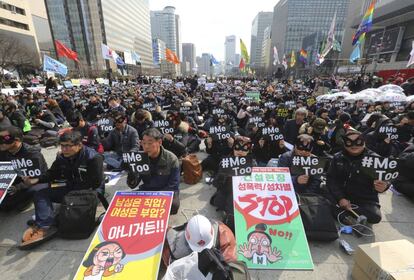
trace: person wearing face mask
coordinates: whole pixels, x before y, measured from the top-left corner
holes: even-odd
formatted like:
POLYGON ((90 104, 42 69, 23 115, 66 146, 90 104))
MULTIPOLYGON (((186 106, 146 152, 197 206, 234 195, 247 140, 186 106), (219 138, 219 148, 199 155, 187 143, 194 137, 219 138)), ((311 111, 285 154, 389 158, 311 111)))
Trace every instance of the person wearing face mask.
MULTIPOLYGON (((215 177, 213 182, 213 186, 217 188, 216 192, 210 200, 210 204, 217 207, 217 209, 225 211, 226 216, 225 220, 225 224, 234 231, 234 218, 233 201, 232 180, 232 176, 223 172, 219 171, 215 177)), ((232 149, 231 155, 235 157, 245 157, 251 154, 252 144, 249 138, 240 136, 235 139, 233 144, 232 149)), ((257 163, 253 160, 252 165, 257 167, 257 163)))
POLYGON ((364 139, 360 131, 349 128, 343 137, 344 146, 341 152, 335 154, 327 173, 327 186, 339 207, 345 210, 353 210, 360 215, 364 215, 367 219, 368 223, 374 224, 381 222, 381 214, 378 194, 386 191, 391 186, 389 182, 372 179, 361 171, 362 167, 362 159, 366 156, 379 156, 372 151, 366 148, 364 139), (352 205, 356 205, 357 209, 353 209, 352 205))
MULTIPOLYGON (((314 141, 313 137, 309 135, 305 134, 301 134, 296 138, 294 149, 285 153, 280 156, 278 163, 278 167, 291 167, 293 158, 295 156, 307 157, 312 156, 312 152, 314 141)), ((294 186, 295 192, 302 193, 320 193, 320 188, 321 180, 320 175, 300 175, 298 176, 292 175, 292 182, 294 186)))

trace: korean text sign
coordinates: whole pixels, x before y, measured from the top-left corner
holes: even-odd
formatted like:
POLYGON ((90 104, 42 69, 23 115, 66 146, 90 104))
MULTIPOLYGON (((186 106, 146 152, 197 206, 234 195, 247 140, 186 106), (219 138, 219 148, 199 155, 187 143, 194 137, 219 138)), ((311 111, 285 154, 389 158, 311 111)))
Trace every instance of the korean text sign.
POLYGON ((104 218, 95 235, 85 255, 74 279, 83 279, 88 280, 111 276, 117 279, 135 279, 152 280, 157 278, 163 245, 167 228, 171 204, 173 196, 173 192, 121 192, 116 192, 104 218))
POLYGON ((288 168, 274 168, 270 167, 260 168, 254 167, 250 176, 239 176, 233 177, 233 187, 234 209, 238 260, 245 261, 249 269, 313 269, 313 264, 299 211, 298 205, 288 168))
POLYGON ((0 205, 7 193, 8 188, 12 185, 17 175, 11 162, 0 162, 0 205))

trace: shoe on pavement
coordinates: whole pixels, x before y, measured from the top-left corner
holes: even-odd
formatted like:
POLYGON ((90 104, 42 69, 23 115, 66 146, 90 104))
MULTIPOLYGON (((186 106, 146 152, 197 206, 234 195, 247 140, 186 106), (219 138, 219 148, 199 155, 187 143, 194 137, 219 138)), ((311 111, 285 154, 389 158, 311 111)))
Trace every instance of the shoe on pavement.
POLYGON ((47 228, 30 227, 25 233, 24 233, 22 242, 19 247, 21 249, 30 249, 44 242, 53 238, 57 233, 57 228, 52 226, 51 226, 47 228))

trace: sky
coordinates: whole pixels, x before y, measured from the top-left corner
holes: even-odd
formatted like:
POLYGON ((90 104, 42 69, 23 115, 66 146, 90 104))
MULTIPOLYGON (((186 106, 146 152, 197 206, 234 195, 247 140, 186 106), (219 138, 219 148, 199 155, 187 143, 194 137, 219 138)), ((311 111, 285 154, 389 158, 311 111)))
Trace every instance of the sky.
MULTIPOLYGON (((176 9, 176 14, 180 15, 182 35, 181 33, 182 43, 195 43, 197 56, 201 56, 202 53, 212 53, 217 60, 224 60, 224 46, 225 36, 232 35, 236 35, 237 41, 241 38, 246 45, 250 54, 250 46, 251 24, 258 12, 272 12, 274 7, 279 0, 149 0, 149 4, 150 10, 161 10, 166 6, 174 6, 176 9)), ((240 53, 240 47, 237 43, 236 53, 240 53)))

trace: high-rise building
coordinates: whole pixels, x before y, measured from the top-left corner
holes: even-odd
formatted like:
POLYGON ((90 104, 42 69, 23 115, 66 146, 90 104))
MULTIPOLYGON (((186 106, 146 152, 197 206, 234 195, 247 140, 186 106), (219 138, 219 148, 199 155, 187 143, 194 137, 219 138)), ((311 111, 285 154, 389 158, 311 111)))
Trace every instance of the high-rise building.
POLYGON ((112 49, 118 52, 122 55, 124 51, 128 52, 133 51, 137 53, 141 59, 141 66, 144 68, 152 68, 153 62, 150 20, 148 0, 125 0, 121 1, 113 0, 101 0, 104 23, 104 29, 107 45, 112 49))
POLYGON ((192 43, 183 43, 182 46, 183 53, 182 57, 182 61, 183 63, 188 62, 189 64, 189 72, 186 68, 187 72, 182 74, 192 74, 194 73, 193 68, 195 67, 196 63, 196 49, 194 44, 192 43))
POLYGON ((42 58, 44 54, 50 56, 55 56, 55 51, 51 33, 44 0, 33 0, 27 1, 29 4, 33 22, 41 56, 42 58))
POLYGON ((23 58, 25 56, 30 56, 31 63, 35 65, 40 63, 39 51, 39 47, 35 29, 33 22, 32 15, 28 1, 10 0, 0 1, 0 37, 9 40, 16 40, 16 48, 21 45, 21 54, 15 57, 16 61, 23 58))
MULTIPOLYGON (((366 72, 374 72, 379 76, 383 77, 385 82, 392 75, 399 73, 404 74, 408 77, 414 76, 414 69, 406 69, 407 62, 412 48, 412 43, 414 39, 414 2, 411 0, 382 0, 377 1, 373 15, 373 25, 371 31, 367 33, 364 45, 361 54, 367 63, 366 68, 366 72)), ((371 0, 365 0, 361 9, 356 15, 352 23, 353 30, 352 34, 354 34, 358 26, 362 20, 362 18, 371 2, 371 0)))
POLYGON ((298 52, 302 49, 304 38, 314 33, 317 37, 316 44, 311 44, 307 50, 308 54, 308 61, 314 60, 322 42, 326 39, 335 11, 337 12, 335 38, 340 44, 343 38, 345 26, 345 20, 350 0, 281 0, 274 7, 272 28, 272 47, 276 46, 281 57, 284 53, 288 57, 292 51, 298 52))
POLYGON ((273 62, 273 51, 271 47, 271 26, 268 26, 264 31, 262 46, 261 53, 261 62, 260 67, 262 67, 266 69, 268 69, 273 62))
POLYGON ((164 60, 165 60, 166 52, 166 43, 159 39, 152 39, 152 43, 153 59, 153 64, 156 65, 160 65, 163 59, 164 60))
POLYGON ((273 12, 259 12, 254 19, 252 23, 251 35, 250 58, 250 67, 256 69, 257 69, 263 66, 261 61, 262 55, 262 45, 264 36, 264 32, 266 28, 272 25, 273 17, 273 12))
POLYGON ((203 53, 200 60, 200 64, 198 65, 199 71, 197 71, 201 74, 204 74, 208 76, 211 74, 211 61, 210 63, 211 55, 208 53, 203 53))
MULTIPOLYGON (((180 21, 179 16, 175 14, 175 7, 170 6, 166 6, 163 10, 159 11, 150 11, 151 29, 151 33, 152 39, 159 39, 165 42, 167 48, 168 48, 175 52, 181 62, 182 49, 181 38, 180 21)), ((176 72, 172 75, 178 75, 180 72, 180 65, 175 65, 176 72)))
MULTIPOLYGON (((122 57, 125 51, 135 51, 141 58, 141 65, 144 72, 146 68, 152 67, 152 52, 149 21, 149 9, 147 0, 128 0, 120 2, 112 0, 45 0, 47 10, 53 37, 55 40, 59 40, 65 45, 78 53, 80 71, 87 75, 90 70, 89 74, 100 74, 106 67, 106 61, 102 58, 101 43, 107 44, 110 48, 114 50, 122 57)), ((66 64, 74 68, 73 62, 66 60, 66 64)), ((110 68, 116 67, 112 61, 110 68)))
POLYGON ((235 60, 236 46, 236 37, 235 35, 225 36, 225 56, 226 71, 230 71, 235 64, 236 64, 235 60))

